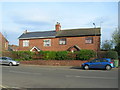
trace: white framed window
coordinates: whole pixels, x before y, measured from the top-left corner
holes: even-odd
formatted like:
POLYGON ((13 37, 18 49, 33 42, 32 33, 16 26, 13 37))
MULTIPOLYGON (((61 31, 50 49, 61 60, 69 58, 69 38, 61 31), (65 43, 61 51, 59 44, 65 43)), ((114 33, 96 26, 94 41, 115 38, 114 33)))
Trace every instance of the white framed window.
POLYGON ((59 40, 59 44, 62 45, 66 45, 66 38, 60 38, 59 40))
POLYGON ((86 37, 85 39, 85 43, 88 44, 92 44, 93 42, 93 37, 86 37))
POLYGON ((47 40, 43 40, 44 47, 45 46, 51 46, 51 39, 45 39, 47 40))
POLYGON ((29 40, 23 40, 23 47, 28 47, 29 45, 29 40))

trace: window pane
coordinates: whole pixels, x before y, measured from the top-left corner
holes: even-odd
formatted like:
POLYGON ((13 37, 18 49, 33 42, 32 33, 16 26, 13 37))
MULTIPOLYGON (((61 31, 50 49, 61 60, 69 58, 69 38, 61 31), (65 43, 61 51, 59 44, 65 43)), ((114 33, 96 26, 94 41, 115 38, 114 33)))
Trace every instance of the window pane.
POLYGON ((85 43, 93 43, 93 37, 86 37, 85 39, 85 43))
POLYGON ((59 44, 61 45, 65 45, 66 43, 66 39, 64 38, 60 39, 59 40, 59 44))
POLYGON ((29 41, 28 40, 24 40, 23 43, 23 47, 28 47, 29 45, 29 41))
POLYGON ((44 45, 45 46, 51 46, 51 40, 45 40, 43 41, 44 45))

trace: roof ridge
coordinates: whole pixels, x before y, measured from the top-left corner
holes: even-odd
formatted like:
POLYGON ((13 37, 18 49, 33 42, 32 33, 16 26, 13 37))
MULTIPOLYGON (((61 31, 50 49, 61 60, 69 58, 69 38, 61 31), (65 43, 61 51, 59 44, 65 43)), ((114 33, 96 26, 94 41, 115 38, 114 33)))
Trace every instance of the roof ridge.
POLYGON ((72 30, 76 30, 80 29, 80 30, 84 29, 85 30, 96 29, 100 29, 100 27, 96 27, 98 28, 81 28, 71 29, 64 29, 60 31, 64 31, 65 30, 65 31, 72 30))
POLYGON ((40 31, 28 32, 26 33, 33 33, 44 32, 52 32, 56 30, 51 30, 53 31, 40 31))

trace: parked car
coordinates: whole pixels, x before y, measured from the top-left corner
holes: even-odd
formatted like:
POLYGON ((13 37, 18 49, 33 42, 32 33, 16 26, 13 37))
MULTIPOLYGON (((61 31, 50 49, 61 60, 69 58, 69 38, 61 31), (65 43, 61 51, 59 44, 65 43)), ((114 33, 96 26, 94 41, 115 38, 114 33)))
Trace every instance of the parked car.
POLYGON ((20 63, 17 61, 16 61, 9 57, 0 57, 0 64, 12 66, 14 65, 18 66, 20 63))
POLYGON ((114 66, 114 65, 112 61, 110 60, 112 59, 107 58, 104 58, 100 59, 96 59, 92 60, 89 62, 83 63, 82 66, 83 69, 87 70, 91 68, 91 69, 94 68, 99 69, 97 68, 102 69, 110 70, 115 67, 114 66))

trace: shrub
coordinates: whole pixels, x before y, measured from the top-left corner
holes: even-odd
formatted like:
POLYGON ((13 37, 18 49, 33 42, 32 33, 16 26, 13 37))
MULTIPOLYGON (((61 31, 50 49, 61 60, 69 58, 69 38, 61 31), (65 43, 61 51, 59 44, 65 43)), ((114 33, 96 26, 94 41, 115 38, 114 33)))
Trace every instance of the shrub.
POLYGON ((67 60, 75 60, 76 58, 76 53, 68 52, 67 56, 67 60))
POLYGON ((56 52, 54 51, 44 51, 44 58, 42 59, 47 60, 55 60, 56 58, 56 52))
POLYGON ((76 59, 79 60, 89 60, 91 58, 95 57, 95 52, 92 50, 81 50, 77 52, 76 59))
POLYGON ((68 51, 57 51, 56 54, 56 58, 54 59, 59 60, 67 60, 68 56, 68 51))
POLYGON ((105 57, 105 58, 118 59, 118 53, 115 51, 107 51, 105 57))
POLYGON ((98 58, 105 58, 118 59, 118 53, 115 51, 101 51, 96 54, 98 54, 98 58))
POLYGON ((38 60, 39 59, 40 60, 44 60, 44 51, 39 51, 41 52, 35 52, 34 56, 33 54, 33 59, 38 60))
POLYGON ((106 57, 106 51, 101 51, 97 52, 97 58, 102 58, 106 57))
POLYGON ((34 52, 26 51, 13 51, 12 53, 14 56, 13 55, 14 59, 19 60, 32 60, 32 58, 34 54, 34 52))
POLYGON ((18 61, 25 60, 37 60, 35 59, 40 60, 77 60, 75 59, 80 60, 87 60, 93 57, 94 57, 95 53, 94 51, 90 50, 80 50, 82 51, 74 52, 74 53, 67 51, 43 51, 37 52, 23 51, 13 51, 1 53, 5 56, 10 57, 18 61))

